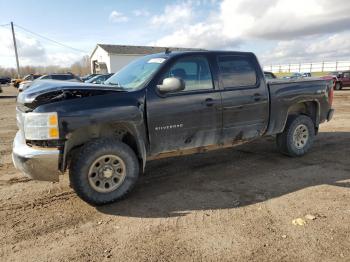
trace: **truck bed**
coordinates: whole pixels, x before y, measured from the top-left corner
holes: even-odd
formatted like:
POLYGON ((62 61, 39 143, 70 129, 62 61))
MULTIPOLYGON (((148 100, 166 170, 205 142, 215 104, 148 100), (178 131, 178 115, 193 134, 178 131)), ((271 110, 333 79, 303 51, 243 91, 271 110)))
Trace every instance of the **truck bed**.
POLYGON ((271 135, 277 134, 283 131, 289 112, 299 105, 299 106, 303 106, 303 102, 308 101, 312 101, 312 106, 319 114, 318 119, 315 119, 317 125, 323 122, 327 119, 327 114, 330 108, 328 101, 328 94, 330 87, 327 82, 318 78, 307 78, 309 79, 273 80, 268 82, 268 87, 270 95, 270 115, 268 128, 266 134, 271 135))

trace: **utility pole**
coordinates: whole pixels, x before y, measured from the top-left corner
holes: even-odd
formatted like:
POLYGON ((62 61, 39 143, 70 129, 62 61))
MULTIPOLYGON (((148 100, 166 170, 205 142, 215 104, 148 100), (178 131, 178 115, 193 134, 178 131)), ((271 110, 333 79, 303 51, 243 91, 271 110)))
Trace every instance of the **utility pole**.
POLYGON ((17 68, 17 73, 19 79, 20 77, 20 71, 19 62, 17 48, 16 39, 15 35, 13 22, 11 22, 11 27, 12 31, 13 41, 15 53, 17 68))

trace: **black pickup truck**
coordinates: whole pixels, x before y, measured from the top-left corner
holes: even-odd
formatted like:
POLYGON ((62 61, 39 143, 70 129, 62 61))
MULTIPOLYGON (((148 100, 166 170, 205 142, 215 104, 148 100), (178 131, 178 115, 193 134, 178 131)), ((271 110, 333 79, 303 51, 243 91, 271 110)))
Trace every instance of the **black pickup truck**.
POLYGON ((71 185, 82 199, 92 204, 98 205, 113 202, 123 197, 133 188, 147 161, 165 157, 202 152, 212 149, 234 146, 264 136, 276 135, 277 146, 282 153, 294 157, 303 155, 310 149, 321 122, 332 119, 333 111, 332 107, 333 91, 326 81, 318 79, 272 81, 267 84, 262 70, 254 53, 240 52, 206 51, 190 51, 186 52, 167 52, 145 56, 131 63, 107 80, 104 85, 50 81, 39 81, 17 97, 17 119, 19 130, 14 140, 13 151, 13 162, 17 168, 34 179, 50 181, 58 181, 60 176, 68 168, 71 185))

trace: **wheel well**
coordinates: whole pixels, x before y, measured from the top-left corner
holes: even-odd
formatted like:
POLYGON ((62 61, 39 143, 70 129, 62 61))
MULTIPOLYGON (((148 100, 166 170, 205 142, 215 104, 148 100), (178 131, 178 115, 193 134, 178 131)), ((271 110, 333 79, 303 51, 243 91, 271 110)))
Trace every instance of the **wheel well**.
POLYGON ((127 132, 125 132, 121 140, 122 142, 126 144, 134 151, 136 155, 140 158, 140 152, 138 152, 138 148, 137 143, 135 138, 131 133, 127 132))
POLYGON ((301 115, 299 114, 305 115, 310 117, 314 123, 316 129, 318 129, 319 121, 318 105, 317 102, 313 101, 306 101, 308 102, 303 102, 295 104, 290 107, 288 111, 288 117, 292 115, 301 115))
POLYGON ((68 135, 68 139, 65 146, 65 154, 61 168, 63 172, 66 168, 66 167, 70 165, 70 161, 81 147, 88 142, 94 139, 105 138, 107 137, 116 138, 129 146, 133 150, 140 161, 141 165, 145 160, 143 155, 140 151, 138 147, 136 138, 135 137, 127 126, 122 124, 115 125, 111 125, 91 126, 87 128, 83 128, 75 131, 68 135))

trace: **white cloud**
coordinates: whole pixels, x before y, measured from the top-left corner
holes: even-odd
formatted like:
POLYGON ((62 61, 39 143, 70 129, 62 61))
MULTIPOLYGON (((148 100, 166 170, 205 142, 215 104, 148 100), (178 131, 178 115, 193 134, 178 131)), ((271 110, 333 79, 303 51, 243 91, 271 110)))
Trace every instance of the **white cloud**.
POLYGON ((236 49, 246 42, 251 46, 259 45, 260 41, 268 41, 277 43, 277 48, 269 53, 277 53, 272 56, 276 59, 287 59, 295 57, 322 56, 337 56, 342 52, 339 52, 339 44, 346 46, 349 35, 343 32, 350 31, 350 0, 340 0, 330 1, 324 0, 264 0, 223 0, 217 8, 212 9, 207 18, 197 23, 193 23, 193 4, 189 2, 166 7, 162 15, 155 16, 151 23, 160 24, 169 28, 177 28, 152 43, 161 46, 195 47, 213 49, 236 49))
POLYGON ((159 15, 156 15, 152 17, 151 22, 154 26, 164 27, 166 26, 171 27, 175 26, 178 27, 191 21, 193 11, 192 8, 192 4, 189 2, 185 2, 180 4, 176 4, 166 5, 163 13, 159 15))
POLYGON ((52 65, 56 65, 64 67, 71 66, 74 62, 79 61, 82 57, 83 55, 80 53, 66 52, 58 51, 60 52, 55 52, 49 53, 47 56, 47 60, 52 62, 48 64, 52 65))
POLYGON ((207 49, 225 49, 229 47, 235 47, 240 45, 242 41, 238 38, 224 36, 221 32, 222 28, 220 24, 216 23, 209 24, 197 23, 197 24, 175 31, 174 33, 164 37, 153 43, 154 45, 159 46, 185 47, 191 47, 207 49), (220 32, 220 35, 217 33, 220 32))
POLYGON ((150 16, 150 12, 148 10, 144 9, 135 9, 137 10, 133 10, 133 14, 138 17, 145 16, 143 17, 147 17, 150 16))
POLYGON ((266 64, 272 64, 288 62, 296 62, 308 60, 309 61, 332 61, 336 59, 345 59, 350 57, 350 43, 348 39, 350 39, 350 32, 345 33, 340 33, 331 35, 327 37, 323 37, 303 39, 287 41, 280 41, 274 49, 268 52, 264 53, 261 57, 262 62, 266 64))
MULTIPOLYGON (((25 66, 27 65, 34 66, 41 65, 43 66, 48 65, 69 66, 73 63, 78 60, 82 57, 81 53, 66 51, 68 50, 54 45, 46 45, 44 46, 42 42, 37 39, 25 34, 20 31, 16 31, 16 40, 18 49, 19 61, 21 66, 25 66)), ((12 35, 9 29, 5 28, 0 28, 0 48, 1 66, 8 67, 15 67, 15 57, 12 38, 12 35)))
POLYGON ((125 22, 129 20, 127 16, 126 16, 122 13, 115 10, 111 12, 109 16, 109 20, 114 23, 125 22))
POLYGON ((19 56, 32 59, 34 58, 39 60, 46 56, 46 51, 39 40, 21 35, 18 35, 17 40, 17 44, 19 56))
MULTIPOLYGON (((30 37, 16 31, 16 40, 18 51, 19 56, 27 58, 36 58, 34 57, 42 58, 45 54, 45 49, 42 45, 41 42, 34 38, 30 37)), ((12 56, 14 53, 13 43, 11 31, 7 29, 0 29, 0 56, 12 56)))

